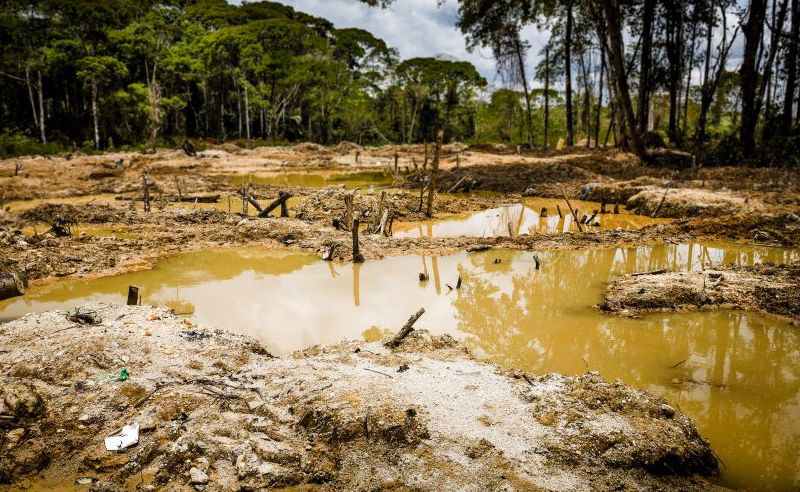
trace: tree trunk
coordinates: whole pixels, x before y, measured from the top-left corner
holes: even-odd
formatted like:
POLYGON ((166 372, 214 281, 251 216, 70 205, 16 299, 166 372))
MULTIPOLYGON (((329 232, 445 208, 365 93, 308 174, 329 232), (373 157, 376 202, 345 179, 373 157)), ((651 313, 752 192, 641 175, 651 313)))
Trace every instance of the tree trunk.
POLYGON ((549 55, 549 42, 545 48, 545 78, 544 111, 544 146, 546 149, 549 145, 549 98, 550 78, 549 55))
POLYGON ((701 106, 696 129, 696 139, 701 142, 705 140, 706 136, 707 117, 707 113, 710 106, 711 97, 709 97, 710 87, 710 67, 712 44, 714 14, 710 13, 706 28, 706 45, 704 65, 704 73, 701 91, 701 106))
POLYGON ((251 139, 250 122, 249 104, 248 89, 246 82, 244 85, 244 92, 245 98, 244 102, 245 108, 245 119, 246 137, 249 141, 251 139))
POLYGON ((740 135, 743 153, 747 158, 755 155, 755 134, 758 117, 756 110, 756 92, 758 79, 757 66, 757 56, 763 32, 766 9, 766 0, 751 0, 748 18, 743 29, 745 40, 743 59, 740 71, 741 77, 741 91, 742 103, 740 135))
POLYGON ((792 0, 791 13, 792 19, 790 40, 787 44, 788 51, 786 61, 787 78, 786 82, 782 118, 782 132, 788 133, 792 125, 792 118, 797 77, 797 68, 798 50, 800 46, 800 0, 792 0))
POLYGON ((566 112, 567 140, 567 146, 574 146, 572 103, 571 47, 573 20, 573 0, 567 0, 566 9, 567 7, 567 14, 565 36, 564 45, 565 69, 566 112))
POLYGON ((776 15, 773 7, 773 26, 774 30, 771 35, 770 42, 770 48, 765 66, 761 75, 762 79, 756 99, 756 113, 761 114, 765 96, 768 91, 768 86, 771 82, 773 65, 778 51, 779 51, 780 34, 783 33, 783 27, 785 22, 788 5, 788 0, 783 0, 776 15))
POLYGON ((515 49, 518 61, 520 74, 522 80, 526 105, 527 114, 526 123, 528 143, 529 147, 533 149, 534 143, 532 129, 532 121, 531 110, 530 93, 528 87, 521 45, 518 36, 515 40, 515 49))
POLYGON ((687 72, 685 88, 682 132, 685 136, 688 129, 688 112, 691 83, 692 70, 693 70, 696 46, 697 28, 699 23, 697 19, 694 19, 692 24, 691 47, 688 59, 687 68, 686 72, 687 72))
POLYGON ((674 143, 679 142, 681 139, 678 129, 679 107, 679 100, 680 86, 682 81, 683 59, 683 36, 684 12, 685 2, 682 0, 675 5, 671 3, 675 8, 668 13, 667 32, 668 40, 671 36, 671 42, 668 42, 667 50, 669 62, 669 120, 668 135, 671 142, 674 143))
POLYGON ((37 113, 30 76, 29 69, 26 67, 25 71, 26 83, 31 106, 34 123, 35 128, 39 126, 37 113))
POLYGON ((39 114, 39 120, 40 134, 41 140, 43 144, 47 144, 45 125, 45 115, 44 104, 43 89, 42 76, 41 71, 38 71, 38 92, 39 114))
POLYGON ((428 187, 427 207, 426 212, 427 217, 432 217, 432 209, 434 196, 436 188, 436 183, 443 139, 443 132, 439 131, 437 135, 435 154, 433 159, 428 187))
POLYGON ((606 14, 608 28, 609 48, 611 52, 613 71, 617 88, 616 93, 622 116, 621 120, 625 121, 625 128, 621 128, 629 140, 630 144, 637 153, 643 154, 643 148, 636 127, 636 122, 631 101, 624 56, 624 43, 621 31, 619 5, 615 0, 602 0, 602 4, 606 14))
POLYGON ((606 61, 605 60, 605 50, 601 48, 600 50, 601 58, 598 91, 598 102, 596 115, 595 134, 595 147, 600 148, 600 138, 601 116, 603 104, 603 79, 606 61))
POLYGON ((638 99, 638 110, 637 114, 638 130, 641 134, 646 133, 649 114, 650 84, 650 76, 652 57, 652 30, 655 5, 655 0, 645 0, 643 14, 642 49, 640 57, 640 77, 638 99))
POLYGON ((96 79, 92 79, 92 108, 94 131, 94 136, 95 148, 98 149, 100 148, 99 123, 99 119, 97 99, 98 96, 97 93, 98 92, 96 79))

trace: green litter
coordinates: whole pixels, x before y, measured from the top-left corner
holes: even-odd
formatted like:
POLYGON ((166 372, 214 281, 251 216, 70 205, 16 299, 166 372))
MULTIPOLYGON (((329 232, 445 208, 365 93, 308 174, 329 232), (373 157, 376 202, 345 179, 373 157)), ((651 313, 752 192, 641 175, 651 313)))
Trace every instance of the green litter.
POLYGON ((116 380, 119 381, 125 381, 129 379, 129 374, 126 368, 122 367, 120 370, 116 380))

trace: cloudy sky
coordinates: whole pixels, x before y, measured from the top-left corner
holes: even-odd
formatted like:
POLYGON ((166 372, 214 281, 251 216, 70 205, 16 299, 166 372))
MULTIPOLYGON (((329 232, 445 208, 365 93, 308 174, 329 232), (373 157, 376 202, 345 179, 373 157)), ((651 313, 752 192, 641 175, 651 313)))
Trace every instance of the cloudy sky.
MULTIPOLYGON (((297 10, 329 19, 337 28, 356 27, 368 30, 399 50, 402 59, 423 56, 446 55, 453 58, 472 62, 492 85, 502 85, 495 73, 495 63, 488 49, 477 49, 471 53, 467 50, 464 36, 455 26, 458 15, 458 6, 456 0, 446 0, 440 8, 437 0, 398 0, 388 9, 370 7, 357 0, 275 0, 293 7, 297 10)), ((523 30, 523 38, 532 44, 528 56, 528 77, 531 78, 531 71, 541 58, 538 54, 548 38, 549 33, 530 27, 523 30)), ((741 61, 741 34, 733 48, 728 63, 729 69, 735 69, 741 61)), ((693 73, 693 83, 700 83, 700 70, 696 67, 693 73)), ((732 11, 729 15, 729 27, 739 20, 732 11)), ((715 33, 715 46, 721 36, 721 30, 715 33)), ((228 0, 239 4, 241 0, 228 0)), ((534 87, 541 84, 533 83, 534 87)))
MULTIPOLYGON (((444 55, 472 62, 491 83, 495 78, 495 65, 489 50, 484 49, 468 52, 463 35, 455 26, 458 7, 454 0, 447 0, 441 8, 437 6, 437 0, 398 0, 387 9, 369 7, 357 0, 277 0, 298 10, 331 20, 337 28, 356 27, 368 30, 399 50, 401 58, 444 55)), ((530 29, 525 34, 526 38, 535 45, 530 54, 530 62, 538 62, 538 56, 534 56, 544 44, 548 35, 530 29)))

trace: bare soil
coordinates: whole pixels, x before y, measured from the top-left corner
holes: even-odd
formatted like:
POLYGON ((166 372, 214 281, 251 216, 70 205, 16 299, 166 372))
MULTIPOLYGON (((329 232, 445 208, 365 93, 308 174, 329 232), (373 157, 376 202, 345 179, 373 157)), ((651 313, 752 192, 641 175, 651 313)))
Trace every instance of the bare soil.
MULTIPOLYGON (((229 196, 236 197, 242 181, 250 176, 280 176, 286 173, 346 173, 385 170, 392 185, 381 187, 367 186, 355 193, 354 207, 363 225, 376 221, 382 192, 395 220, 410 222, 428 219, 420 208, 419 192, 426 149, 421 145, 364 148, 346 142, 330 148, 313 144, 245 149, 229 144, 202 151, 196 158, 164 149, 149 155, 122 153, 91 156, 27 157, 0 162, 0 270, 21 272, 34 284, 71 276, 92 277, 151 267, 159 258, 178 251, 225 246, 277 246, 323 254, 333 243, 339 243, 333 258, 351 259, 351 233, 333 227, 334 219, 345 216, 344 189, 341 185, 319 188, 279 186, 254 179, 249 192, 264 206, 285 190, 293 194, 290 217, 258 219, 241 214, 241 206, 225 207, 229 196), (220 194, 220 202, 214 209, 188 203, 165 206, 171 198, 220 194), (60 236, 48 231, 57 222, 92 226, 105 234, 89 232, 60 236), (148 171, 152 212, 142 212, 142 172, 148 171), (20 174, 14 175, 17 162, 22 164, 20 174)), ((458 143, 445 146, 438 184, 439 191, 487 190, 493 193, 436 194, 432 218, 446 218, 452 214, 483 210, 520 202, 523 195, 593 199, 612 203, 624 200, 629 208, 677 220, 635 231, 589 231, 582 233, 540 233, 519 237, 474 238, 468 237, 403 239, 368 233, 365 228, 359 236, 361 252, 367 260, 398 254, 446 254, 477 245, 535 250, 593 248, 721 239, 785 246, 800 246, 800 171, 734 168, 677 170, 644 166, 634 155, 616 151, 567 150, 517 154, 515 147, 467 147, 458 143)))
POLYGON ((609 285, 600 309, 607 312, 630 316, 637 316, 647 312, 712 309, 722 308, 760 311, 800 320, 800 261, 784 265, 760 264, 743 267, 731 266, 726 268, 693 272, 661 272, 626 275, 617 278, 609 285))
POLYGON ((449 336, 433 337, 424 330, 415 331, 394 350, 378 342, 344 342, 330 347, 314 347, 284 358, 274 358, 250 338, 190 323, 163 308, 91 304, 79 309, 93 323, 79 324, 69 318, 77 312, 51 311, 0 324, 0 482, 11 488, 39 486, 44 477, 56 476, 64 488, 78 479, 95 490, 157 489, 174 490, 254 490, 272 487, 307 485, 309 490, 617 490, 703 490, 713 487, 708 480, 717 472, 718 461, 689 418, 657 396, 603 380, 596 372, 572 378, 553 374, 537 377, 481 363, 449 336), (107 451, 102 442, 119 427, 137 422, 141 430, 138 444, 121 452, 107 451), (124 366, 130 378, 122 382, 118 376, 124 366))

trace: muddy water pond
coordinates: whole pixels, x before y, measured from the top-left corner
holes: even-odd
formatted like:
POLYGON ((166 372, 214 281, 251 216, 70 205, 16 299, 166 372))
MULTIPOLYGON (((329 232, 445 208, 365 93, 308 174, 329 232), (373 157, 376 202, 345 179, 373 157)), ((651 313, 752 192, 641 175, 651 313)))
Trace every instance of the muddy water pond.
POLYGON ((536 271, 532 252, 502 250, 438 257, 403 256, 357 264, 323 262, 311 255, 282 251, 213 250, 179 255, 165 260, 154 270, 86 281, 76 280, 31 289, 26 297, 0 303, 0 318, 13 318, 35 310, 70 309, 92 299, 123 303, 128 284, 139 286, 147 303, 164 304, 201 322, 258 337, 274 352, 283 354, 303 347, 357 338, 376 339, 396 331, 419 306, 427 309, 417 325, 438 333, 449 333, 465 341, 471 351, 506 366, 516 367, 538 374, 550 372, 577 374, 596 369, 608 380, 619 379, 632 386, 658 392, 693 419, 724 461, 723 480, 726 485, 754 488, 792 489, 800 486, 797 458, 800 454, 800 330, 784 320, 760 314, 729 311, 651 315, 639 320, 609 317, 594 310, 609 279, 621 273, 666 268, 684 270, 725 263, 782 262, 800 259, 800 251, 722 243, 648 246, 602 250, 538 253, 542 266, 536 271), (418 282, 418 272, 426 272, 431 280, 418 282), (461 275, 464 287, 451 290, 461 275))
MULTIPOLYGON (((514 204, 477 212, 458 214, 444 219, 412 223, 394 223, 394 237, 447 237, 470 236, 474 237, 517 236, 539 232, 544 233, 578 232, 578 227, 563 200, 537 198, 525 200, 521 203, 514 204), (560 216, 557 206, 561 208, 560 216)), ((668 219, 658 219, 640 215, 636 215, 621 209, 619 214, 612 214, 613 206, 608 206, 605 214, 597 214, 590 225, 583 225, 584 230, 635 230, 649 225, 668 222, 668 219)), ((601 204, 592 202, 576 201, 571 203, 579 218, 592 217, 595 210, 600 210, 601 204)))

